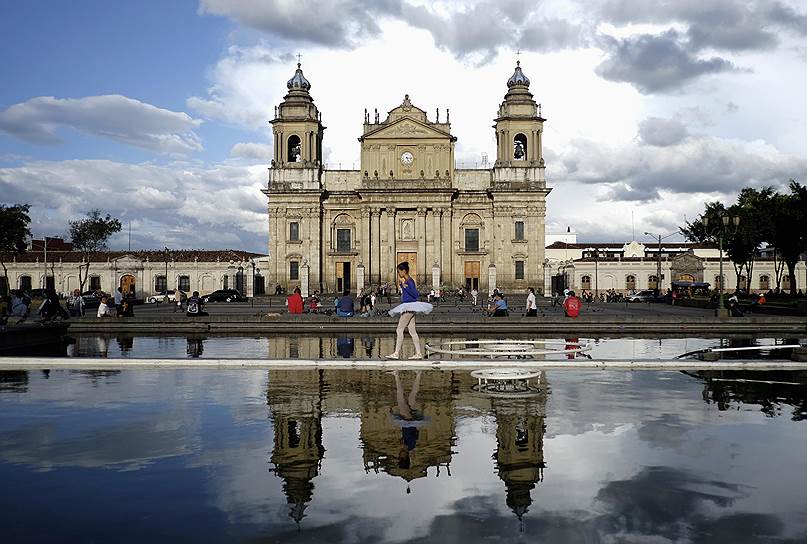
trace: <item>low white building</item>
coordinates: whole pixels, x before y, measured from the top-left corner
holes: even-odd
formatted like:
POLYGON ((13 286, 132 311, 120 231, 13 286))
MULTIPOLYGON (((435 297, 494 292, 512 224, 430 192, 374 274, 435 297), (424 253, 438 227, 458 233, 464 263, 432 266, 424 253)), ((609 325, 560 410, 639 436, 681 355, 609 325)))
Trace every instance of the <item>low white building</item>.
MULTIPOLYGON (((264 270, 268 257, 262 254, 235 250, 179 250, 175 251, 111 251, 99 252, 91 259, 84 291, 100 289, 108 293, 114 292, 119 286, 139 299, 144 299, 153 294, 166 290, 179 289, 185 292, 199 291, 202 295, 218 289, 236 289, 246 296, 260 295, 275 289, 265 285, 264 270)), ((53 244, 47 253, 34 243, 33 249, 6 262, 10 288, 27 290, 50 287, 65 295, 80 287, 79 268, 86 265, 80 253, 68 249, 58 250, 58 244, 53 244)), ((0 269, 0 292, 5 292, 5 278, 0 269)))
MULTIPOLYGON (((720 283, 720 255, 718 249, 708 245, 692 243, 662 243, 660 247, 652 243, 646 245, 635 241, 624 243, 570 243, 556 241, 546 247, 544 294, 551 294, 561 282, 577 291, 590 290, 597 293, 613 290, 625 293, 638 290, 659 288, 663 291, 671 287, 673 281, 705 282, 716 288, 720 283), (556 282, 553 290, 553 276, 556 282)), ((739 287, 754 292, 767 291, 776 287, 774 264, 769 252, 762 252, 754 264, 751 278, 740 277, 739 287)), ((733 290, 737 285, 737 277, 733 264, 724 253, 723 266, 724 284, 727 290, 733 290)), ((797 289, 804 291, 807 284, 807 267, 802 259, 795 268, 795 278, 797 289)), ((790 289, 790 280, 785 269, 780 288, 786 292, 790 289)))

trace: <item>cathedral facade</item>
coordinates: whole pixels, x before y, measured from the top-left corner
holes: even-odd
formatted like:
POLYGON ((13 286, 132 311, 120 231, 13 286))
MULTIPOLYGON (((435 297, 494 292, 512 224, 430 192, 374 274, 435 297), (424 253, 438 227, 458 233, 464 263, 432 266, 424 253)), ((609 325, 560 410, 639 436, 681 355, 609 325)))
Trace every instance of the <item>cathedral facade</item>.
POLYGON ((408 261, 413 278, 422 286, 463 287, 489 293, 495 286, 509 290, 532 287, 541 292, 544 286, 544 231, 547 189, 542 148, 544 118, 529 89, 530 82, 518 64, 507 82, 507 91, 494 119, 497 154, 491 169, 457 169, 454 154, 457 139, 451 132, 449 112, 430 121, 426 112, 413 104, 408 95, 383 118, 365 112, 360 138, 361 153, 360 170, 325 170, 322 159, 324 125, 310 92, 311 85, 298 65, 294 76, 287 82, 288 92, 273 118, 274 152, 266 194, 269 201, 269 265, 265 271, 269 287, 278 284, 288 290, 300 285, 304 295, 309 291, 339 292, 390 283, 394 287, 398 262, 408 261))

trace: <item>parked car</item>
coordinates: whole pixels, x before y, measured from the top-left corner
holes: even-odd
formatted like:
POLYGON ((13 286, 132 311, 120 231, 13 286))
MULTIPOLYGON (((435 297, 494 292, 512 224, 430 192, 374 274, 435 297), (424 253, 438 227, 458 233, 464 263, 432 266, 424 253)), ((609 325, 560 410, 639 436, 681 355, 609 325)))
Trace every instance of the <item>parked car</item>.
POLYGON ((147 303, 176 302, 176 297, 179 293, 180 299, 184 298, 184 294, 182 291, 168 290, 150 296, 145 299, 147 303))
POLYGON ((85 308, 96 308, 100 305, 100 301, 102 296, 111 296, 105 293, 90 290, 84 292, 80 294, 85 304, 85 308))
POLYGON ((234 289, 223 289, 221 290, 217 290, 201 297, 204 303, 213 302, 218 302, 222 301, 227 302, 236 302, 249 300, 240 293, 240 292, 234 289))
POLYGON ((628 302, 656 302, 659 300, 654 291, 652 290, 643 290, 628 296, 627 297, 628 302))

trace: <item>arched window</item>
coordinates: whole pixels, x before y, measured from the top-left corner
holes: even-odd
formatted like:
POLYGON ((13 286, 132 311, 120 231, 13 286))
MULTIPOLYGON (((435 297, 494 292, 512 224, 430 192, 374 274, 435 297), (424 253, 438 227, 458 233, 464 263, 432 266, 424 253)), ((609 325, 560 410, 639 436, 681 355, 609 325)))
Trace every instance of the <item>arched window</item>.
POLYGON ((766 291, 770 289, 770 277, 767 275, 761 275, 759 279, 759 289, 762 290, 766 291))
POLYGON ((154 288, 157 293, 163 292, 167 290, 167 285, 166 276, 162 275, 155 276, 155 281, 154 288))
POLYGON ((717 289, 721 289, 724 283, 720 275, 716 275, 714 279, 714 288, 717 289))
POLYGON ((591 288, 591 278, 589 275, 585 275, 581 277, 581 289, 586 290, 590 290, 591 288))
POLYGON ((742 275, 741 275, 738 280, 738 285, 739 289, 743 290, 747 289, 747 280, 746 276, 742 275))
POLYGON ((186 293, 190 291, 190 277, 186 275, 180 275, 178 279, 178 287, 180 291, 186 292, 186 293))
POLYGON ((287 149, 287 162, 301 162, 302 158, 301 140, 300 140, 299 136, 293 135, 288 138, 287 149))
POLYGON ((627 275, 629 276, 626 276, 626 290, 631 291, 636 289, 636 280, 635 276, 631 275, 627 275))
POLYGON ((527 156, 527 139, 525 135, 521 133, 515 135, 513 143, 514 147, 514 151, 513 158, 516 160, 526 160, 527 156))
POLYGON ((791 282, 791 278, 789 274, 784 274, 782 280, 782 288, 781 286, 782 291, 789 292, 790 290, 791 282))
POLYGON ((656 275, 649 275, 648 278, 648 289, 654 290, 659 288, 658 281, 658 279, 656 275))

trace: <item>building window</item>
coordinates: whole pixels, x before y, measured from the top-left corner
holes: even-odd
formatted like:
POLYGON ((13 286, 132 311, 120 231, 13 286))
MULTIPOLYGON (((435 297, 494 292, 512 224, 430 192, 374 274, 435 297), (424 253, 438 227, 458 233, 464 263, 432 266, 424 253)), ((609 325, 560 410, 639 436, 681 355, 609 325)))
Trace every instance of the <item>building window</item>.
POLYGON ((20 277, 19 282, 19 288, 23 291, 30 292, 32 288, 32 280, 31 276, 25 275, 20 277))
POLYGON ((743 290, 747 289, 747 280, 746 276, 742 275, 740 275, 738 283, 739 289, 743 290))
POLYGON ((180 291, 186 292, 190 291, 190 279, 188 275, 183 275, 178 277, 178 287, 180 291))
POLYGON ((764 290, 766 291, 770 289, 770 280, 769 276, 765 275, 761 275, 759 279, 759 288, 760 290, 764 290))
POLYGON ((351 249, 351 229, 343 229, 341 228, 336 230, 337 238, 337 251, 342 252, 349 252, 351 249))
POLYGON ((289 241, 300 241, 299 222, 290 222, 289 227, 289 241))
POLYGON ((475 252, 479 250, 479 228, 465 228, 465 251, 475 252))
POLYGON ((659 288, 658 283, 658 279, 656 275, 649 275, 648 278, 648 289, 652 289, 651 290, 659 288))
POLYGON ((632 291, 636 289, 636 283, 635 276, 629 274, 626 278, 626 288, 628 291, 632 291))
POLYGON ((223 289, 229 289, 229 275, 225 275, 223 278, 223 289))
POLYGON ((524 261, 520 260, 516 261, 515 262, 515 280, 524 280, 524 261))
MULTIPOLYGON (((155 286, 154 288, 157 293, 162 292, 167 290, 167 283, 165 275, 159 275, 155 277, 155 286)), ((95 290, 94 289, 91 285, 91 290, 95 290)))
POLYGON ((782 278, 782 291, 787 292, 789 292, 791 287, 791 276, 788 274, 784 274, 782 278))
POLYGON ((723 282, 721 280, 721 276, 717 275, 714 279, 714 288, 717 289, 722 289, 723 282))
POLYGON ((524 234, 524 221, 516 221, 515 224, 515 240, 519 241, 523 241, 525 239, 524 234))
POLYGON ((90 279, 90 290, 93 291, 100 290, 101 288, 101 280, 100 276, 91 276, 90 279))
POLYGON ((581 277, 581 288, 584 290, 591 290, 591 277, 587 275, 585 275, 581 277))
POLYGON ((289 277, 290 281, 299 281, 299 261, 290 261, 289 266, 289 277))
POLYGON ((527 156, 527 139, 524 134, 518 133, 514 138, 514 151, 513 158, 516 160, 526 160, 527 156))

